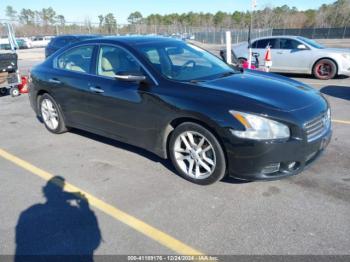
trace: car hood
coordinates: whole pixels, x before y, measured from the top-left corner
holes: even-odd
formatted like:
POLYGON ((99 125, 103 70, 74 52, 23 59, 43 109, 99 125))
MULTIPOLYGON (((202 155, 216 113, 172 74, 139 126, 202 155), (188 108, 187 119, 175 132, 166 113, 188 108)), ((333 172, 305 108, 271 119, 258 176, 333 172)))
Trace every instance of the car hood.
POLYGON ((208 88, 213 89, 231 94, 242 96, 249 100, 253 100, 253 103, 269 108, 282 111, 292 111, 297 110, 311 106, 313 104, 324 100, 320 92, 300 82, 281 76, 269 73, 255 71, 247 70, 243 73, 239 73, 229 76, 201 83, 203 86, 208 88))

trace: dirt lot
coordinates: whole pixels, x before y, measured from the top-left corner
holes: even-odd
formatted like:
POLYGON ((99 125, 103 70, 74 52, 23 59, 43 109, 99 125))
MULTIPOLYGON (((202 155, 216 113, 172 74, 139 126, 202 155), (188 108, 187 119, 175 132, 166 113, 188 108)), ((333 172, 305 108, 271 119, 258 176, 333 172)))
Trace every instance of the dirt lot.
MULTIPOLYGON (((307 83, 322 91, 330 101, 333 114, 333 138, 325 153, 316 164, 298 176, 272 182, 237 183, 231 180, 226 180, 207 187, 197 186, 186 181, 175 174, 169 162, 138 148, 76 130, 62 135, 54 135, 48 132, 36 118, 25 95, 14 98, 8 96, 0 98, 0 121, 1 125, 0 154, 0 195, 1 201, 0 254, 15 254, 19 243, 36 243, 41 231, 50 232, 42 237, 41 244, 62 243, 73 245, 72 235, 83 242, 77 249, 96 254, 164 254, 185 253, 192 249, 207 254, 346 254, 350 254, 350 78, 344 78, 326 81, 321 81, 305 76, 292 76, 297 80, 307 83), (50 186, 46 184, 51 175, 61 176, 72 185, 73 192, 84 190, 91 204, 83 209, 85 213, 73 213, 54 202, 49 192, 50 186), (163 233, 172 238, 158 238, 163 233), (151 226, 157 231, 153 231, 146 226, 151 226), (132 220, 127 214, 139 220, 132 220), (96 223, 91 222, 94 215, 96 223), (92 246, 89 250, 83 249, 92 246)), ((43 59, 43 49, 20 51, 20 65, 23 73, 43 59)), ((62 252, 61 246, 57 244, 54 253, 62 252)))

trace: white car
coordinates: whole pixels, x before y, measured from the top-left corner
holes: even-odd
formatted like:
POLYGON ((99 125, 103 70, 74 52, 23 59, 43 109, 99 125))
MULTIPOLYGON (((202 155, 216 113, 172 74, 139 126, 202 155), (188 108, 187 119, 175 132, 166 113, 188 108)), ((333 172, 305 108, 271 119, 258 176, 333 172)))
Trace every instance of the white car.
MULTIPOLYGON (((260 66, 264 66, 264 58, 267 46, 270 46, 271 50, 272 61, 271 72, 292 73, 311 74, 320 79, 331 79, 338 75, 343 75, 350 76, 350 49, 345 49, 327 48, 313 40, 304 37, 296 36, 271 36, 269 37, 258 38, 251 41, 252 45, 252 52, 258 53, 260 58, 259 61, 260 66)), ((233 45, 232 50, 240 61, 248 58, 248 43, 242 43, 233 45)))
POLYGON ((32 38, 32 47, 46 47, 49 43, 53 37, 49 36, 37 36, 32 38))

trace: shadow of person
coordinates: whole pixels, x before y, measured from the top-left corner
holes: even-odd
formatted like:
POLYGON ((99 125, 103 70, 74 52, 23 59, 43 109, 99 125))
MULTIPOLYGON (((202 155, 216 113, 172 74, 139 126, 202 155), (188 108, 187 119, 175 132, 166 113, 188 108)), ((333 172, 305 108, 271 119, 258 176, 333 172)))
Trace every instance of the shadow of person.
POLYGON ((99 245, 101 241, 101 234, 96 216, 89 206, 87 199, 80 192, 72 193, 64 191, 65 180, 61 177, 57 176, 49 180, 47 184, 43 187, 43 193, 47 200, 44 204, 36 204, 21 213, 16 228, 16 243, 15 262, 30 261, 93 261, 93 253, 99 245))
POLYGON ((340 86, 330 85, 322 88, 320 91, 324 94, 338 98, 344 99, 346 100, 350 100, 350 87, 348 86, 340 86))

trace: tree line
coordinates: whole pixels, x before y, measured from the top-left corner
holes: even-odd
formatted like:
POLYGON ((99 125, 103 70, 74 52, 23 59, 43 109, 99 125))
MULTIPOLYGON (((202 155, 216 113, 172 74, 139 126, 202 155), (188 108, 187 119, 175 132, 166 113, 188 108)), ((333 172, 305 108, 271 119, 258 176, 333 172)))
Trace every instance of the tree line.
MULTIPOLYGON (((287 5, 272 7, 267 6, 263 9, 257 10, 252 13, 250 11, 240 12, 242 11, 227 12, 219 11, 215 13, 191 12, 179 14, 175 13, 162 15, 155 13, 144 17, 140 11, 132 12, 127 19, 128 25, 117 24, 116 15, 112 13, 102 14, 98 16, 98 23, 92 23, 91 18, 87 18, 82 22, 67 22, 64 16, 56 12, 52 7, 44 8, 40 10, 24 9, 17 11, 11 6, 5 7, 5 13, 8 19, 17 21, 22 25, 27 28, 34 25, 41 25, 45 28, 54 27, 71 28, 71 29, 84 27, 89 34, 92 31, 102 33, 115 34, 123 30, 137 33, 148 32, 140 29, 149 28, 154 28, 153 32, 158 32, 156 27, 160 28, 165 26, 175 28, 175 30, 199 27, 197 28, 234 29, 246 29, 252 23, 253 28, 283 28, 344 27, 350 25, 350 0, 338 0, 330 4, 324 4, 315 9, 299 10, 295 7, 290 7, 287 5)), ((234 3, 232 7, 234 10, 234 3)))

